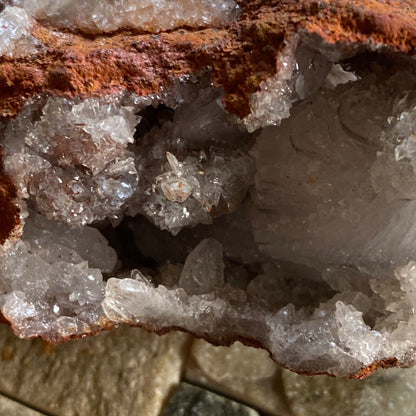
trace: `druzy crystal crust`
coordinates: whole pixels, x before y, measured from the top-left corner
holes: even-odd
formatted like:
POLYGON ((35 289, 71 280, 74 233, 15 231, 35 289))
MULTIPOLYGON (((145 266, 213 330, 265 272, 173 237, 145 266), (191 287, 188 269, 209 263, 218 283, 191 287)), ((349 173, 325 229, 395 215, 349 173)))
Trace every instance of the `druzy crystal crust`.
MULTIPOLYGON (((16 191, 12 202, 20 208, 21 240, 10 238, 0 252, 0 310, 18 335, 58 342, 124 323, 162 332, 178 327, 213 342, 227 345, 238 339, 267 349, 274 360, 295 371, 343 376, 359 373, 377 363, 392 362, 408 367, 415 362, 416 217, 416 71, 412 62, 372 48, 349 45, 339 49, 304 33, 280 40, 279 49, 259 47, 263 52, 276 51, 275 72, 268 75, 264 58, 261 81, 252 77, 245 111, 218 77, 225 72, 236 90, 245 88, 236 56, 222 65, 207 58, 212 50, 230 53, 237 38, 265 39, 266 27, 258 24, 254 33, 237 25, 239 10, 232 1, 173 1, 80 2, 14 1, 0 13, 8 46, 1 52, 9 70, 17 62, 27 69, 33 61, 40 67, 32 71, 42 87, 24 98, 24 105, 15 118, 1 120, 0 141, 4 170, 16 191), (122 64, 124 89, 111 72, 104 90, 94 87, 105 81, 72 76, 94 60, 105 63, 111 70, 122 64), (46 81, 41 72, 54 35, 65 48, 46 81), (163 87, 149 79, 150 68, 171 74, 163 87), (152 95, 132 85, 136 75, 155 87, 152 95), (192 75, 178 75, 185 61, 195 59, 192 75), (217 43, 208 49, 198 37, 201 32, 217 43), (242 110, 231 115, 230 101, 242 110), (230 28, 227 37, 215 25, 230 28), (110 51, 106 49, 111 42, 120 42, 110 51), (54 88, 41 92, 46 83, 54 88), (178 47, 173 54, 169 41, 178 47), (191 39, 181 45, 183 36, 191 39)), ((5 77, 5 95, 19 79, 5 77)), ((245 43, 247 70, 254 51, 245 43)), ((241 18, 245 25, 249 24, 244 12, 241 18)))
POLYGON ((39 42, 32 36, 31 31, 35 22, 23 8, 6 6, 0 13, 0 56, 5 56, 19 58, 36 53, 36 47, 39 46, 39 42))
POLYGON ((182 26, 202 26, 220 24, 237 17, 238 9, 234 1, 230 0, 155 0, 92 0, 57 0, 12 0, 13 5, 23 9, 31 16, 40 20, 46 20, 61 25, 79 29, 89 33, 113 32, 119 29, 130 28, 148 31, 157 31, 171 29, 182 26))

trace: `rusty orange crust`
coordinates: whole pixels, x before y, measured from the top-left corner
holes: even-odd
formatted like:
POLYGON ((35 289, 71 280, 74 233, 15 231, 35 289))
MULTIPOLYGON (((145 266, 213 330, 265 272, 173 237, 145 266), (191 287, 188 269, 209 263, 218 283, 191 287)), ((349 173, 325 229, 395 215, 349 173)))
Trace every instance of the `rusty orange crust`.
POLYGON ((239 20, 219 28, 189 29, 185 28, 158 34, 139 34, 126 30, 110 35, 93 37, 67 31, 58 30, 39 24, 33 33, 43 44, 36 56, 17 60, 2 58, 0 62, 0 117, 14 117, 26 100, 40 93, 51 93, 70 96, 102 95, 122 90, 126 88, 140 95, 154 93, 169 85, 173 79, 205 70, 211 70, 216 85, 223 87, 226 94, 224 101, 228 110, 242 118, 249 113, 249 96, 259 88, 260 82, 276 72, 276 57, 284 46, 284 40, 292 37, 294 33, 303 32, 317 35, 329 43, 353 43, 389 47, 393 50, 413 55, 416 49, 416 0, 334 0, 328 1, 306 0, 248 0, 239 2, 242 10, 239 20))

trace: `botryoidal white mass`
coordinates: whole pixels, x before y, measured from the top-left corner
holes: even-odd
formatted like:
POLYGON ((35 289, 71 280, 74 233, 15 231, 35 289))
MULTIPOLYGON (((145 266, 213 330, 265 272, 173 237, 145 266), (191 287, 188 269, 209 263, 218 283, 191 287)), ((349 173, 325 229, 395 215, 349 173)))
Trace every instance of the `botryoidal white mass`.
POLYGON ((77 28, 90 33, 111 32, 124 28, 132 28, 140 30, 156 32, 171 29, 182 26, 193 27, 198 27, 210 25, 217 25, 233 19, 237 16, 238 8, 233 0, 90 0, 13 0, 12 5, 23 8, 33 18, 40 20, 52 21, 55 25, 68 26, 72 28, 77 28))
MULTIPOLYGON (((413 69, 387 69, 376 62, 347 69, 302 45, 291 59, 296 64, 283 79, 284 89, 262 89, 253 105, 255 115, 246 126, 251 130, 259 129, 253 135, 223 110, 221 93, 204 78, 181 85, 172 93, 146 99, 127 94, 97 99, 73 100, 51 97, 29 103, 20 115, 6 126, 2 143, 6 169, 29 208, 23 239, 0 259, 1 310, 19 335, 60 339, 91 331, 101 323, 125 323, 143 325, 156 331, 178 326, 205 338, 225 343, 237 338, 253 341, 268 349, 275 360, 296 371, 325 372, 339 376, 355 373, 376 361, 394 357, 404 366, 415 361, 416 255, 416 136, 416 84, 413 69), (90 223, 101 229, 118 224, 127 214, 137 247, 145 246, 151 232, 153 239, 141 256, 157 262, 154 269, 126 271, 121 263, 113 270, 117 257, 98 230, 85 225, 90 223), (153 224, 143 229, 143 216, 153 224), (177 251, 188 260, 174 260, 177 251)), ((130 242, 122 240, 121 254, 130 242)))

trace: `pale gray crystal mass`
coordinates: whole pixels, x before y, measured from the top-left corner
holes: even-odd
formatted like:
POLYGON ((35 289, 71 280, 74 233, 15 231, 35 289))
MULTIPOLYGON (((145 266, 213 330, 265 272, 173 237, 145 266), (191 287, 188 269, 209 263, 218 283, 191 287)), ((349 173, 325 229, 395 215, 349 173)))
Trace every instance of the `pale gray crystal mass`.
POLYGON ((34 21, 23 8, 7 6, 0 13, 0 56, 6 56, 20 58, 35 53, 39 42, 31 35, 31 31, 34 25, 34 21))
MULTIPOLYGON (((19 336, 58 340, 93 332, 103 326, 124 323, 141 325, 156 331, 180 327, 206 339, 226 343, 242 338, 267 349, 275 360, 292 369, 345 376, 357 372, 372 363, 394 357, 404 366, 415 363, 416 252, 416 100, 415 69, 370 54, 345 60, 312 43, 293 38, 280 55, 277 74, 262 82, 250 99, 251 113, 241 121, 224 111, 222 91, 214 86, 209 74, 186 78, 150 98, 126 92, 99 98, 40 96, 28 101, 17 117, 1 127, 4 166, 17 188, 25 235, 8 251, 2 249, 0 261, 1 310, 19 336)), ((20 54, 30 41, 30 16, 94 32, 107 32, 126 27, 155 31, 180 26, 202 26, 232 19, 237 10, 233 2, 124 2, 123 13, 116 13, 116 3, 92 2, 87 10, 81 2, 15 1, 0 14, 9 23, 22 18, 17 28, 0 33, 11 41, 2 54, 20 54), (176 6, 174 16, 167 4, 176 6)))
POLYGON ((196 27, 223 23, 236 17, 238 10, 236 4, 231 0, 114 0, 12 0, 12 4, 25 10, 36 19, 52 21, 56 24, 77 28, 90 33, 112 32, 122 28, 133 28, 148 31, 155 31, 166 30, 182 26, 196 27))

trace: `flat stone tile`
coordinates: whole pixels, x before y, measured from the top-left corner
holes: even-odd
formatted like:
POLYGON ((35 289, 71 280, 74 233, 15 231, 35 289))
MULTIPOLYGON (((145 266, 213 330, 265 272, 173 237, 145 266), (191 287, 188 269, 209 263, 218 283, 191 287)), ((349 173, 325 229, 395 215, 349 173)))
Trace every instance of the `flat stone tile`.
POLYGON ((185 375, 186 379, 200 385, 204 385, 268 413, 278 416, 287 416, 291 414, 285 396, 281 378, 281 369, 270 358, 266 351, 245 346, 238 342, 229 347, 215 347, 202 340, 197 340, 193 344, 185 375))
POLYGON ((8 398, 4 396, 0 395, 0 415, 5 416, 43 416, 43 414, 31 409, 22 404, 8 398))
POLYGON ((49 345, 39 340, 28 341, 18 339, 6 326, 0 326, 0 391, 46 412, 59 416, 124 416, 158 416, 163 403, 173 386, 179 382, 189 347, 189 336, 177 332, 161 336, 150 334, 141 329, 125 327, 91 337, 56 346, 49 345))
POLYGON ((324 415, 345 416, 414 416, 416 407, 416 368, 410 369, 398 369, 378 370, 365 380, 338 379, 322 376, 305 377, 288 371, 284 371, 283 378, 289 400, 295 416, 320 416, 324 415))
POLYGON ((258 412, 246 406, 198 387, 186 383, 182 383, 175 391, 162 413, 162 416, 259 416, 258 412))

